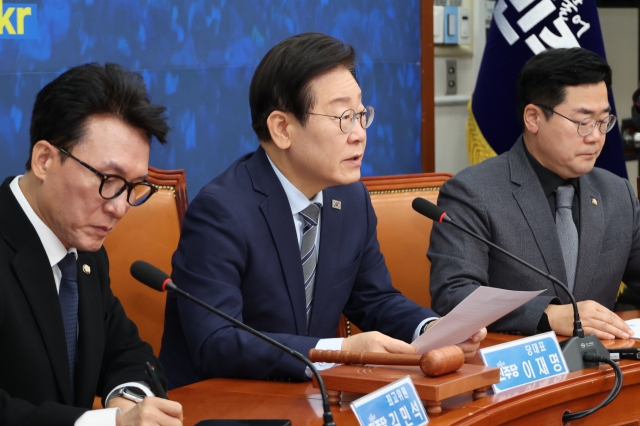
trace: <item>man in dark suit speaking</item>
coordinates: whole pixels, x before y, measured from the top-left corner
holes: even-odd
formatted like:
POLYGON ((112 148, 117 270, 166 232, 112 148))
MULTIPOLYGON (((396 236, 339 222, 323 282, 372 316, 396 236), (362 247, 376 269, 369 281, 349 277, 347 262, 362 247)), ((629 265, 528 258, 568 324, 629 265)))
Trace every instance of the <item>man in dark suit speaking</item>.
MULTIPOLYGON (((605 142, 605 135, 617 123, 608 101, 608 92, 611 86, 611 68, 595 53, 580 48, 548 50, 531 59, 522 70, 518 84, 517 112, 524 133, 509 152, 462 171, 443 186, 438 203, 453 219, 567 284, 577 300, 584 331, 603 339, 628 338, 631 332, 627 324, 612 312, 620 282, 624 281, 632 290, 640 289, 640 209, 637 197, 628 181, 593 166, 605 142)), ((480 242, 447 225, 434 223, 428 255, 432 263, 431 288, 434 309, 446 313, 480 285, 517 290, 547 290, 539 296, 491 325, 488 330, 530 334, 552 330, 561 335, 570 336, 572 332, 573 311, 567 295, 547 280, 480 242)), ((505 117, 496 117, 496 127, 505 117)))
MULTIPOLYGON (((437 314, 410 301, 393 288, 376 236, 376 219, 366 188, 359 180, 366 139, 366 129, 374 119, 374 109, 362 104, 362 92, 355 77, 354 48, 328 36, 314 32, 288 38, 269 51, 256 69, 250 88, 251 122, 261 144, 256 151, 240 158, 226 171, 203 188, 190 205, 185 216, 179 246, 173 258, 173 280, 185 290, 303 354, 315 347, 350 350, 415 353, 409 344, 437 314), (344 339, 335 339, 341 312, 366 332, 344 339)), ((186 300, 169 293, 160 358, 166 368, 170 388, 213 377, 236 377, 295 380, 308 379, 304 364, 186 300)), ((486 331, 482 330, 461 346, 469 354, 474 353, 486 331)))
POLYGON ((101 243, 130 207, 143 203, 156 191, 146 180, 151 136, 163 142, 168 131, 163 107, 151 104, 141 77, 113 64, 103 66, 89 64, 70 69, 45 86, 37 95, 30 128, 31 150, 25 175, 5 179, 0 191, 0 424, 14 426, 181 425, 181 404, 154 397, 146 382, 145 363, 158 364, 149 345, 140 340, 136 328, 110 290, 108 257, 101 243), (109 409, 90 411, 95 395, 101 396, 109 409))

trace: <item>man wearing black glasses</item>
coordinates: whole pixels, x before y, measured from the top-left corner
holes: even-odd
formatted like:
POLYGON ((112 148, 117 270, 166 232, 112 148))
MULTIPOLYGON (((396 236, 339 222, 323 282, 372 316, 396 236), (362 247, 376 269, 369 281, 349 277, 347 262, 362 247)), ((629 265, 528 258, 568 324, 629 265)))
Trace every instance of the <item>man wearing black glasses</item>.
MULTIPOLYGON (((566 283, 577 300, 585 335, 592 333, 602 339, 629 338, 633 331, 612 311, 621 280, 634 290, 640 290, 640 208, 637 197, 629 182, 594 166, 605 142, 606 133, 617 123, 607 99, 611 84, 611 69, 599 55, 581 48, 547 50, 528 61, 520 74, 517 93, 517 113, 524 133, 509 152, 462 171, 443 186, 438 202, 453 218, 472 230, 566 283)), ((547 290, 527 304, 491 325, 488 330, 529 334, 554 330, 558 335, 572 335, 573 311, 567 296, 550 282, 458 230, 439 224, 434 224, 428 256, 432 263, 431 290, 434 309, 446 313, 481 285, 518 290, 547 290)))
POLYGON ((130 207, 144 203, 157 189, 146 180, 151 137, 164 143, 168 130, 163 107, 151 104, 141 77, 113 64, 102 65, 86 64, 69 70, 44 87, 37 95, 30 128, 31 149, 24 176, 6 178, 0 189, 0 375, 0 425, 115 426, 132 424, 157 425, 181 425, 181 404, 154 397, 146 383, 145 362, 159 366, 150 346, 140 340, 136 328, 110 290, 108 258, 102 243, 130 207), (90 411, 95 395, 99 395, 109 409, 90 411))
MULTIPOLYGON (((437 314, 410 301, 393 288, 376 237, 376 220, 366 188, 358 181, 366 143, 366 130, 374 120, 374 108, 365 105, 355 72, 353 47, 324 34, 308 33, 289 38, 268 51, 255 72, 250 89, 251 122, 261 145, 203 188, 187 209, 178 249, 173 258, 173 280, 190 293, 305 355, 313 347, 404 353, 415 353, 409 344, 437 314), (366 332, 346 339, 335 339, 341 312, 366 332)), ((219 318, 170 294, 168 298, 161 356, 171 388, 213 377, 239 377, 303 381, 309 377, 303 364, 219 318)), ((468 354, 474 353, 485 331, 463 345, 468 354)))

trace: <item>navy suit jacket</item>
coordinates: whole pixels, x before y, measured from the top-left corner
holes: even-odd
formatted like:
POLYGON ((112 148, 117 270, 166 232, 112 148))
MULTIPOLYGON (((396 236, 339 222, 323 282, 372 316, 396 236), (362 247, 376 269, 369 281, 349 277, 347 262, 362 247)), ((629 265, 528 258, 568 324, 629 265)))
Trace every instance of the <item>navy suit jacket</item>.
MULTIPOLYGON (((341 312, 364 331, 376 330, 409 343, 420 321, 435 314, 407 299, 393 287, 376 237, 376 218, 366 189, 362 183, 327 188, 323 191, 324 205, 321 210, 320 245, 313 303, 308 334, 306 329, 305 298, 300 253, 293 218, 287 197, 263 149, 258 149, 235 162, 228 170, 205 186, 190 205, 185 216, 179 246, 173 257, 173 280, 186 291, 304 355, 322 338, 335 338, 341 312), (332 208, 332 200, 341 201, 341 209, 332 208)), ((288 355, 182 298, 168 294, 164 332, 160 356, 171 388, 214 377, 261 378, 305 380, 305 365, 288 355)))
POLYGON ((114 387, 127 382, 148 380, 144 370, 145 362, 159 365, 150 346, 139 339, 136 326, 127 318, 121 305, 110 289, 108 258, 103 247, 95 253, 78 251, 78 291, 79 295, 77 361, 75 372, 75 395, 72 394, 63 320, 52 269, 39 236, 11 191, 9 184, 13 178, 8 178, 0 187, 0 425, 14 426, 72 426, 78 417, 91 408, 96 394, 105 398, 114 387), (90 273, 83 272, 83 265, 90 267, 90 273))

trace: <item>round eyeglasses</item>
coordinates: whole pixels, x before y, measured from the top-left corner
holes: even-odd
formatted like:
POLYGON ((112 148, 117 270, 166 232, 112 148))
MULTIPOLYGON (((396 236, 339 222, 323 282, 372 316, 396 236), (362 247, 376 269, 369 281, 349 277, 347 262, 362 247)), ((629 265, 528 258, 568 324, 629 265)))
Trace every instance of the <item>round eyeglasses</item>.
POLYGON ((552 108, 535 104, 539 107, 545 109, 562 117, 578 125, 577 130, 579 135, 584 137, 590 134, 594 130, 597 124, 599 131, 603 134, 605 134, 612 130, 617 121, 617 117, 614 115, 610 115, 601 120, 597 120, 593 117, 587 117, 580 121, 574 120, 559 113, 552 108))
POLYGON ((357 118, 364 129, 367 129, 373 121, 375 113, 375 109, 371 106, 366 106, 364 110, 359 113, 352 109, 348 109, 343 112, 341 116, 337 116, 308 112, 308 114, 328 117, 338 119, 340 128, 343 133, 349 133, 353 128, 357 118))
POLYGON ((104 174, 71 154, 62 148, 56 146, 62 153, 75 160, 101 178, 101 183, 99 189, 99 193, 102 198, 109 200, 116 198, 123 193, 126 188, 127 192, 127 202, 132 206, 139 206, 148 200, 154 193, 158 191, 157 187, 151 183, 146 181, 132 183, 120 176, 111 174, 104 174))

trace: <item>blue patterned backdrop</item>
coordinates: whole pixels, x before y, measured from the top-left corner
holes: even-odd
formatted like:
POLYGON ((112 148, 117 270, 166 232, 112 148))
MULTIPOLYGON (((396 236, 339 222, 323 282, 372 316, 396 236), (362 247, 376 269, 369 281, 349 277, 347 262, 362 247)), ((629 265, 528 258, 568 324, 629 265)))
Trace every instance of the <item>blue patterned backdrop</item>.
MULTIPOLYGON (((248 90, 252 75, 259 61, 273 45, 294 34, 310 31, 324 32, 354 45, 358 53, 358 72, 363 90, 363 102, 376 107, 376 120, 368 132, 368 144, 363 166, 364 176, 420 172, 421 89, 419 0, 353 0, 346 2, 323 0, 292 1, 242 0, 181 1, 161 0, 30 0, 32 14, 25 17, 25 35, 18 34, 17 11, 9 18, 12 28, 0 26, 0 166, 4 176, 23 173, 29 147, 28 134, 31 110, 36 93, 46 84, 70 66, 88 62, 115 62, 140 72, 144 77, 154 102, 167 105, 172 129, 167 146, 153 145, 150 164, 159 168, 186 168, 191 198, 207 182, 226 168, 239 156, 256 148, 258 141, 250 126, 248 90), (37 24, 37 34, 29 28, 29 18, 37 24)), ((27 4, 11 4, 0 1, 5 14, 9 6, 25 8, 27 4)))

